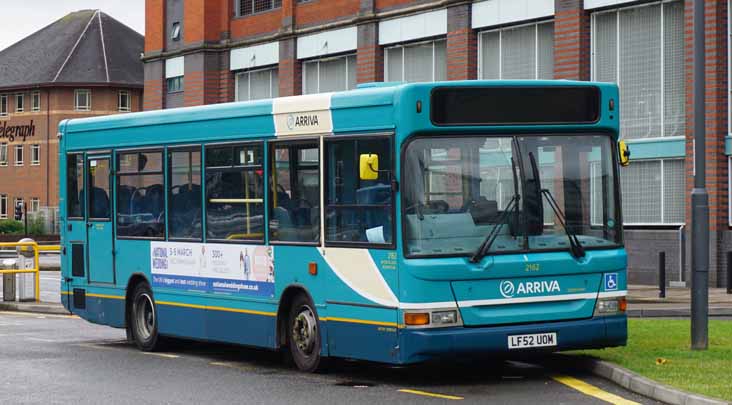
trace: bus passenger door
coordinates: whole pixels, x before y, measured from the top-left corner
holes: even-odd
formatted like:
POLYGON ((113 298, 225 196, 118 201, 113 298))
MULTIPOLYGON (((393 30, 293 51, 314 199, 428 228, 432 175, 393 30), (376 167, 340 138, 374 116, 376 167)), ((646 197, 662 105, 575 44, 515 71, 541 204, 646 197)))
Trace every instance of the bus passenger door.
POLYGON ((89 156, 87 160, 87 180, 88 200, 87 231, 87 258, 89 283, 114 283, 114 263, 113 240, 111 177, 111 161, 109 156, 89 156))

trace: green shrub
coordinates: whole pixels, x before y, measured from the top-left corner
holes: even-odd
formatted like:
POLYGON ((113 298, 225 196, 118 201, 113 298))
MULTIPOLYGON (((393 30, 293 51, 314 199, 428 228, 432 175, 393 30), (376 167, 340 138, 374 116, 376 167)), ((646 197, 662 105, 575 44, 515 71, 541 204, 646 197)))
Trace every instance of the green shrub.
POLYGON ((24 226, 22 222, 9 219, 4 220, 0 220, 0 234, 23 234, 24 226))
POLYGON ((33 218, 28 218, 28 235, 45 235, 45 219, 43 215, 37 215, 33 218))

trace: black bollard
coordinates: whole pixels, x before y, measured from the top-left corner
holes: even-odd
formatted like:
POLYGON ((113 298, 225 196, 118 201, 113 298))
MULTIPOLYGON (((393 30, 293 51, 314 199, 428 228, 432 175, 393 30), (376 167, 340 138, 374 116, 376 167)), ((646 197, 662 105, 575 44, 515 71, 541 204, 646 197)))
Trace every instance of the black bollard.
POLYGON ((659 268, 658 272, 659 292, 659 298, 666 298, 666 281, 665 256, 665 252, 659 252, 659 268))

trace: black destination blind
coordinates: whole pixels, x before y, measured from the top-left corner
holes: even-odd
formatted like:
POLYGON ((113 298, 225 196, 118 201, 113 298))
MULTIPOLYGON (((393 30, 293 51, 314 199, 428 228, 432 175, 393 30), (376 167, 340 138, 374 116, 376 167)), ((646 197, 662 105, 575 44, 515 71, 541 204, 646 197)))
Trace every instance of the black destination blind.
POLYGON ((600 95, 599 88, 592 86, 516 86, 514 87, 446 87, 433 89, 431 107, 431 120, 436 125, 491 125, 552 124, 593 123, 599 119, 600 95))

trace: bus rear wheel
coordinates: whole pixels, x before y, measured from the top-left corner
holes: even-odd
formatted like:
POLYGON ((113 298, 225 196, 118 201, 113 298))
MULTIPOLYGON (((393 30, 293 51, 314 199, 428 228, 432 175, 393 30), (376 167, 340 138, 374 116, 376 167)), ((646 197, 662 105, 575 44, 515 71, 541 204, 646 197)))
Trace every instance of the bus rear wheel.
POLYGON ((139 349, 146 351, 150 351, 159 350, 162 346, 163 340, 158 333, 158 326, 157 313, 152 292, 148 284, 144 282, 136 285, 133 292, 131 305, 128 307, 130 312, 128 316, 128 332, 139 349))
POLYGON ((313 304, 309 298, 302 293, 293 300, 289 315, 288 326, 288 344, 290 353, 293 361, 299 370, 306 372, 315 372, 321 370, 324 363, 321 357, 321 337, 318 322, 318 318, 313 304))

